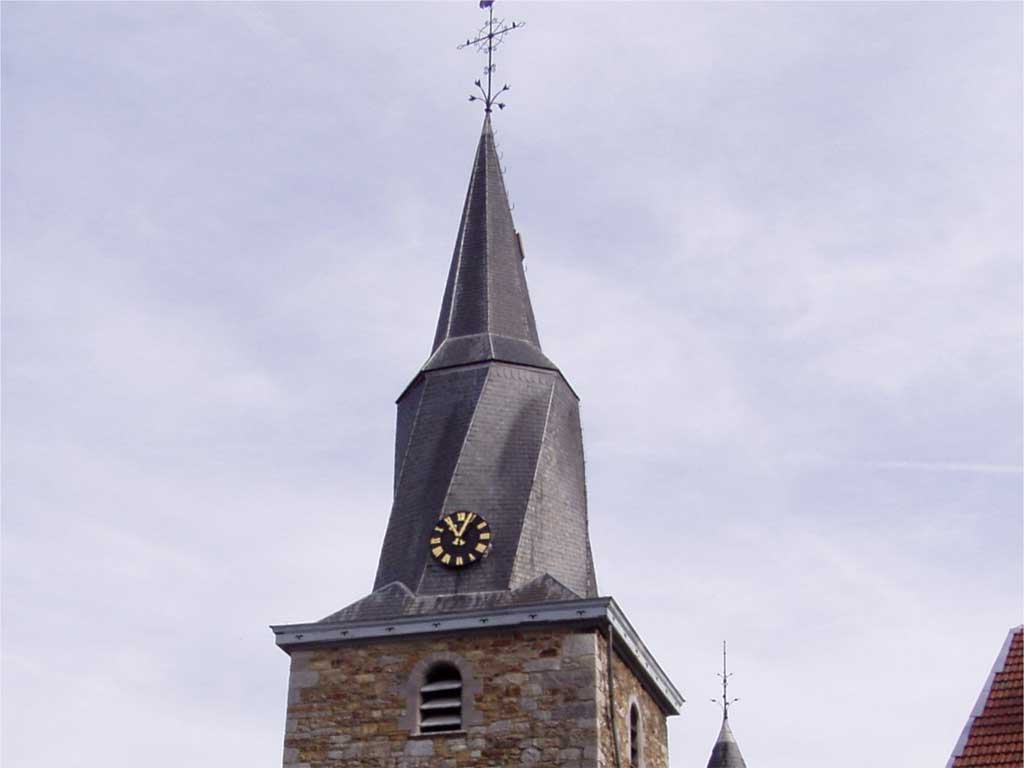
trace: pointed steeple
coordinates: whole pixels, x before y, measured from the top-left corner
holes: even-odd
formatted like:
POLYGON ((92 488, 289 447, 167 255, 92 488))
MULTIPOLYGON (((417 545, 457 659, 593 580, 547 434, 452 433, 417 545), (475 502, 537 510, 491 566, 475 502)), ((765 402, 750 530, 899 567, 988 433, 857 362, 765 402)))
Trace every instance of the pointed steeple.
MULTIPOLYGON (((566 593, 583 598, 596 597, 597 589, 588 531, 584 460, 578 398, 554 364, 542 353, 524 273, 521 246, 513 223, 488 116, 479 139, 431 356, 398 400, 394 498, 374 586, 385 607, 374 603, 372 610, 412 614, 448 595, 463 600, 504 600, 542 585, 548 600, 564 599, 566 593), (434 552, 435 528, 445 515, 471 513, 489 524, 490 550, 461 569, 446 567, 434 552)), ((354 607, 346 616, 363 615, 370 603, 354 607)))
POLYGON ((537 368, 556 369, 555 365, 542 353, 524 271, 521 241, 515 229, 504 183, 490 119, 486 115, 476 153, 441 308, 431 355, 422 370, 430 370, 491 360, 522 364, 537 368))
POLYGON ((723 718, 722 726, 708 763, 707 768, 746 768, 746 765, 730 727, 727 713, 723 718))
POLYGON ((729 679, 732 675, 727 670, 727 646, 725 640, 722 644, 723 669, 719 676, 722 683, 723 691, 721 700, 711 699, 722 707, 723 715, 723 720, 719 735, 708 763, 708 768, 746 768, 744 761, 729 724, 729 706, 740 699, 728 699, 728 685, 729 679))

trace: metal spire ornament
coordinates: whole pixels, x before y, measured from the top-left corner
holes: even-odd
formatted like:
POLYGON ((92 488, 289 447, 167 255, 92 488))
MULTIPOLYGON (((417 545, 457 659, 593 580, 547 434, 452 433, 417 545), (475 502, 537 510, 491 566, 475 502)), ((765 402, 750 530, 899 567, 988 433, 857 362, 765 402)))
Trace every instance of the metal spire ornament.
POLYGON ((732 674, 727 672, 727 652, 726 641, 723 641, 722 647, 723 665, 723 672, 718 674, 722 682, 723 693, 721 699, 711 699, 711 701, 720 705, 723 711, 723 720, 728 720, 728 709, 731 704, 739 701, 739 698, 729 699, 727 693, 728 681, 732 674))
POLYGON ((492 60, 494 52, 504 40, 505 36, 512 31, 525 26, 525 22, 507 22, 502 19, 495 19, 493 10, 494 0, 480 0, 480 8, 488 11, 488 20, 480 29, 475 38, 467 40, 458 46, 459 51, 472 46, 487 56, 487 65, 484 70, 486 78, 486 90, 480 78, 474 83, 480 91, 480 95, 473 94, 469 95, 469 101, 483 101, 485 113, 491 113, 494 105, 503 110, 507 104, 497 101, 503 93, 511 89, 506 83, 495 93, 492 89, 492 77, 496 67, 492 60))

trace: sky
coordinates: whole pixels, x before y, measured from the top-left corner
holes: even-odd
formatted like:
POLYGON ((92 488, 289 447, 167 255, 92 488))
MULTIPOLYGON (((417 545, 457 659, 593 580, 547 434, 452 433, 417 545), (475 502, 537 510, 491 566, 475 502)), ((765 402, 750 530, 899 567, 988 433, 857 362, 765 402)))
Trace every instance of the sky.
MULTIPOLYGON (((1022 621, 1022 5, 1018 3, 651 4, 498 2, 499 15, 527 21, 499 51, 497 77, 512 88, 495 123, 543 346, 581 396, 592 538, 600 592, 616 598, 688 702, 669 727, 672 768, 703 768, 717 733, 721 640, 729 640, 733 729, 749 765, 765 768, 944 766, 1009 628, 1022 621)), ((171 766, 280 766, 288 666, 267 625, 319 619, 370 591, 390 504, 395 399, 428 355, 482 117, 467 98, 483 61, 455 47, 484 21, 475 3, 6 3, 2 6, 3 764, 9 768, 171 766)))

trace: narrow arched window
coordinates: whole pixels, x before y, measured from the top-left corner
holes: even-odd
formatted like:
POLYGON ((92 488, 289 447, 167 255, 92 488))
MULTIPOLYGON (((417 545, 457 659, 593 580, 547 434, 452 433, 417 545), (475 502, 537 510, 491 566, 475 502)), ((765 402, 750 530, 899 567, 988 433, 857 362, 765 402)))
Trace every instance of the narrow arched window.
POLYGON ((420 690, 419 720, 421 733, 429 733, 462 730, 462 692, 463 686, 461 674, 453 664, 439 663, 430 668, 426 675, 424 683, 420 690))
POLYGON ((631 768, 639 768, 641 756, 641 738, 640 715, 638 706, 635 703, 630 706, 629 721, 629 763, 631 768))

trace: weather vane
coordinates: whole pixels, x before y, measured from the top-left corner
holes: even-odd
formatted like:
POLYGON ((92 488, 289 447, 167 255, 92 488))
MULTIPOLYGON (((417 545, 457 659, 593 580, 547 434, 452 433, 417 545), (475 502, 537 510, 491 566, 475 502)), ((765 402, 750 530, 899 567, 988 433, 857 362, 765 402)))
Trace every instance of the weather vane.
POLYGON ((493 9, 494 0, 480 0, 479 7, 488 11, 488 20, 480 29, 475 37, 458 46, 459 50, 474 46, 478 51, 487 53, 487 65, 484 70, 486 77, 486 90, 482 83, 482 79, 476 79, 475 84, 482 95, 470 94, 469 101, 482 101, 486 113, 492 112, 493 105, 503 110, 506 105, 496 100, 511 87, 505 83, 495 94, 492 90, 492 78, 495 68, 493 61, 493 54, 508 33, 524 26, 524 22, 507 22, 502 19, 495 19, 493 9))
POLYGON ((738 697, 734 699, 729 699, 727 694, 728 680, 733 674, 727 672, 727 656, 726 641, 723 641, 723 671, 717 675, 722 679, 723 694, 721 700, 715 699, 710 700, 721 705, 723 712, 723 719, 728 719, 728 709, 731 704, 739 701, 738 697))

